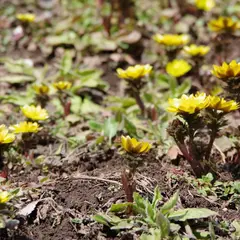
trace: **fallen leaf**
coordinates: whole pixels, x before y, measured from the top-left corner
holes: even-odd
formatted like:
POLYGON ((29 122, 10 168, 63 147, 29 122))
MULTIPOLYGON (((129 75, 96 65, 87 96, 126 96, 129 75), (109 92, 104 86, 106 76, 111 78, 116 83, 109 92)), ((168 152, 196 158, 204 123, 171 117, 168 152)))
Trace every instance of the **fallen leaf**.
POLYGON ((32 202, 31 202, 19 211, 18 211, 17 215, 20 215, 25 217, 31 214, 35 209, 37 205, 41 200, 37 200, 32 202))
POLYGON ((173 146, 168 150, 167 155, 170 159, 171 160, 173 160, 177 158, 179 156, 177 155, 182 155, 182 154, 179 148, 175 145, 173 146))

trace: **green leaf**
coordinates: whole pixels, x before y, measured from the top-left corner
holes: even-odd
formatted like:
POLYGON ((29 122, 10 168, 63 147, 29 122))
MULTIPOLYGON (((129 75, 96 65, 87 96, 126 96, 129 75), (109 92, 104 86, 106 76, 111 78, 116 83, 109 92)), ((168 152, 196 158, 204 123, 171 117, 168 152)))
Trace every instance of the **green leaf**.
POLYGON ((70 114, 64 119, 67 121, 73 124, 79 122, 81 119, 82 118, 78 115, 74 114, 70 114))
POLYGON ((128 207, 132 205, 132 203, 126 202, 124 203, 122 203, 112 204, 110 210, 108 211, 115 212, 125 212, 127 208, 128 207))
POLYGON ((176 78, 172 76, 168 76, 168 78, 169 88, 172 93, 172 95, 174 95, 176 91, 177 86, 177 82, 176 78))
POLYGON ((145 216, 145 212, 146 200, 139 194, 135 192, 133 194, 134 201, 135 205, 134 203, 133 208, 135 209, 136 213, 143 214, 141 215, 145 216))
POLYGON ((148 234, 144 233, 140 236, 140 240, 160 240, 162 239, 161 234, 161 230, 159 229, 150 228, 149 231, 149 233, 148 234))
POLYGON ((61 71, 60 71, 62 75, 64 75, 68 74, 72 67, 72 52, 70 51, 65 51, 61 64, 61 71))
POLYGON ((151 204, 147 201, 146 200, 146 205, 145 210, 146 218, 145 220, 150 224, 154 226, 155 224, 155 215, 156 213, 153 208, 151 204))
POLYGON ((173 219, 177 221, 185 221, 190 219, 194 219, 207 218, 211 216, 217 215, 218 214, 214 211, 204 208, 187 208, 185 209, 180 209, 173 212, 169 214, 168 218, 171 219, 173 219))
POLYGON ((31 82, 35 81, 35 77, 31 76, 23 75, 9 75, 5 76, 1 76, 0 78, 0 82, 7 82, 13 84, 22 83, 31 82))
POLYGON ((15 93, 14 93, 11 95, 0 96, 0 100, 1 98, 4 103, 10 103, 14 104, 18 106, 29 105, 33 103, 34 101, 34 95, 29 95, 31 94, 26 95, 22 95, 15 93))
POLYGON ((191 80, 189 79, 185 79, 182 84, 178 87, 176 88, 175 93, 175 97, 178 97, 185 93, 186 93, 190 90, 191 86, 191 80))
POLYGON ((75 78, 77 74, 78 77, 79 75, 79 79, 76 79, 75 82, 75 86, 72 87, 72 91, 75 93, 80 89, 84 87, 95 88, 106 90, 110 87, 109 86, 106 82, 101 79, 102 72, 103 71, 94 69, 94 70, 89 69, 86 69, 82 70, 75 70, 74 73, 75 78))
POLYGON ((169 75, 165 74, 161 74, 157 76, 156 75, 157 82, 159 86, 166 89, 167 88, 169 88, 172 93, 172 96, 174 92, 175 94, 175 90, 177 87, 177 83, 176 78, 173 77, 169 75))
POLYGON ((12 59, 6 58, 2 58, 1 60, 0 58, 0 62, 4 63, 4 67, 6 68, 9 73, 15 73, 27 75, 33 75, 34 71, 34 66, 33 68, 32 60, 28 59, 29 60, 23 59, 14 60, 12 59))
POLYGON ((104 135, 105 136, 109 138, 109 143, 111 146, 112 141, 112 138, 116 135, 118 127, 118 122, 116 122, 114 118, 109 118, 105 120, 104 123, 103 129, 104 135))
POLYGON ((162 195, 161 194, 158 186, 156 186, 154 190, 154 195, 152 203, 153 208, 157 208, 156 207, 158 203, 158 202, 162 200, 162 195))
POLYGON ((81 224, 82 222, 82 220, 78 218, 75 218, 71 219, 71 222, 77 224, 81 224))
POLYGON ((232 233, 234 234, 231 234, 232 238, 235 239, 240 239, 240 221, 238 220, 234 220, 231 225, 235 228, 235 232, 232 233))
POLYGON ((17 195, 20 191, 20 188, 17 188, 11 191, 11 193, 12 197, 17 195))
POLYGON ((134 224, 129 222, 129 220, 122 220, 122 221, 118 223, 119 224, 113 226, 112 228, 111 226, 111 230, 124 230, 128 229, 128 230, 133 228, 134 224))
POLYGON ((211 239, 212 240, 216 240, 216 237, 213 224, 211 223, 213 222, 209 222, 209 231, 211 239))
POLYGON ((211 183, 214 179, 213 174, 211 173, 206 174, 208 175, 202 176, 202 180, 206 183, 211 183))
POLYGON ((182 227, 178 224, 174 223, 170 223, 170 231, 173 233, 177 233, 181 228, 182 227))
POLYGON ((99 136, 98 139, 97 137, 95 142, 98 146, 98 144, 102 144, 104 141, 104 136, 99 136))
POLYGON ((129 120, 125 117, 124 120, 124 126, 129 135, 134 136, 132 137, 137 137, 137 130, 135 125, 129 120))
POLYGON ((98 113, 99 112, 101 108, 100 105, 98 105, 94 103, 90 100, 86 98, 83 101, 82 105, 81 106, 81 114, 96 113, 98 113))
POLYGON ((76 114, 80 114, 81 110, 82 101, 81 97, 77 96, 73 96, 71 99, 71 112, 75 113, 76 114))
POLYGON ((90 120, 89 122, 88 120, 88 124, 91 130, 101 132, 103 128, 103 124, 95 121, 94 120, 90 120))
POLYGON ((5 228, 6 224, 2 216, 0 214, 0 229, 5 228))
POLYGON ((72 31, 70 31, 66 32, 62 33, 64 34, 52 36, 48 36, 46 39, 46 44, 52 46, 54 46, 62 44, 72 44, 76 43, 76 41, 78 37, 76 33, 72 31))
POLYGON ((162 206, 160 210, 164 215, 168 213, 176 204, 178 200, 179 196, 179 191, 177 191, 166 203, 162 206))
POLYGON ((161 237, 164 238, 169 236, 170 232, 170 223, 168 219, 159 211, 158 212, 156 216, 156 222, 158 226, 161 230, 161 237))
POLYGON ((108 215, 104 214, 98 214, 93 216, 93 220, 94 220, 99 223, 110 227, 111 225, 110 223, 112 220, 108 215))

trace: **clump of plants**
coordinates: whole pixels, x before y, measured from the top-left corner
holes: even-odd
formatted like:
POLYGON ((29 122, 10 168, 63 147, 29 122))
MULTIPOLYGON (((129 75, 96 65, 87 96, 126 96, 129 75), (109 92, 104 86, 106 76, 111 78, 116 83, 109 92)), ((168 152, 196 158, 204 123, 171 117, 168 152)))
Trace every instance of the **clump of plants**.
POLYGON ((41 122, 47 120, 49 117, 48 113, 45 108, 41 108, 40 104, 39 106, 30 105, 26 105, 22 107, 21 108, 22 113, 27 119, 27 121, 20 122, 17 124, 11 126, 10 129, 14 134, 20 134, 20 138, 19 145, 22 149, 25 155, 28 156, 29 154, 29 148, 31 148, 36 141, 34 140, 37 133, 42 129, 41 124, 41 122))
POLYGON ((49 100, 49 90, 50 90, 48 86, 44 84, 40 84, 42 85, 34 85, 33 88, 35 92, 36 96, 36 102, 40 104, 42 108, 44 108, 48 102, 49 100))
POLYGON ((122 156, 126 167, 124 169, 122 173, 122 180, 123 188, 125 192, 126 196, 128 202, 133 202, 133 194, 135 190, 136 192, 136 186, 134 177, 137 169, 140 165, 142 165, 147 154, 151 148, 151 144, 147 142, 138 141, 134 138, 130 138, 129 136, 125 137, 123 136, 121 137, 122 147, 125 151, 122 156))
POLYGON ((184 46, 189 43, 190 39, 189 35, 183 34, 155 34, 153 37, 153 38, 158 44, 163 45, 169 60, 171 61, 172 60, 176 58, 179 52, 183 47, 184 46))
POLYGON ((0 125, 0 169, 3 169, 4 166, 5 154, 8 152, 11 145, 11 143, 13 143, 15 139, 15 134, 11 133, 8 128, 4 125, 0 125))
POLYGON ((19 189, 14 189, 16 190, 7 190, 9 191, 0 190, 0 229, 7 228, 10 226, 13 228, 13 226, 17 226, 19 222, 16 219, 15 221, 13 220, 14 216, 14 206, 12 202, 10 201, 19 193, 19 189))
POLYGON ((235 32, 240 28, 239 21, 236 20, 230 17, 226 17, 220 16, 219 18, 209 21, 208 25, 211 31, 218 33, 226 33, 231 34, 235 32))
POLYGON ((117 73, 118 77, 123 79, 126 80, 128 86, 127 87, 127 92, 131 97, 135 98, 136 102, 141 110, 141 114, 144 116, 145 112, 145 106, 143 101, 141 97, 141 91, 142 89, 146 83, 144 79, 144 77, 150 74, 152 70, 152 65, 151 67, 148 63, 147 65, 139 65, 131 66, 124 70, 120 68, 117 69, 117 73))
POLYGON ((211 153, 214 141, 218 135, 221 128, 227 125, 227 121, 225 119, 226 114, 238 109, 239 107, 238 103, 233 100, 228 100, 215 96, 208 96, 204 93, 197 93, 189 96, 184 95, 180 98, 169 99, 169 104, 168 111, 176 114, 177 118, 169 125, 168 132, 174 139, 182 153, 189 163, 195 175, 199 177, 209 172, 215 172, 214 161, 211 161, 211 153))
MULTIPOLYGON (((136 233, 141 234, 140 239, 145 240, 155 239, 159 240, 170 239, 182 239, 182 237, 187 237, 187 239, 196 238, 194 231, 197 231, 201 229, 192 229, 191 225, 189 221, 196 221, 202 218, 207 218, 211 216, 217 215, 217 213, 205 208, 183 208, 180 203, 179 192, 177 191, 169 200, 165 202, 160 192, 158 187, 156 187, 151 201, 148 199, 141 196, 135 192, 133 196, 133 202, 130 202, 113 204, 106 215, 101 213, 94 216, 94 220, 108 227, 117 234, 120 235, 123 230, 131 231, 131 233, 136 233), (125 213, 130 206, 132 210, 131 215, 125 213)), ((210 237, 211 233, 205 231, 205 236, 210 237)), ((201 231, 197 234, 201 236, 201 231)))
POLYGON ((236 32, 239 31, 240 27, 240 23, 239 21, 235 19, 230 17, 220 16, 220 17, 216 19, 212 19, 208 24, 209 29, 216 34, 216 38, 215 36, 214 41, 215 49, 216 53, 220 53, 224 54, 224 59, 226 59, 226 55, 225 54, 227 53, 229 44, 231 43, 231 39, 235 37, 236 32))
POLYGON ((203 177, 197 179, 191 178, 188 179, 190 184, 192 184, 199 194, 201 194, 206 197, 208 197, 213 200, 216 201, 219 199, 228 200, 228 204, 234 203, 239 204, 240 200, 239 196, 240 192, 240 182, 238 181, 226 181, 228 182, 216 181, 214 180, 214 176, 210 173, 206 174, 208 175, 201 176, 203 177))
POLYGON ((228 95, 226 96, 228 97, 235 100, 235 101, 240 102, 240 63, 236 63, 238 62, 236 60, 232 60, 229 64, 225 62, 220 66, 216 65, 213 65, 213 67, 212 74, 222 81, 226 84, 225 89, 228 95))
POLYGON ((68 90, 72 87, 72 83, 68 81, 59 81, 52 84, 57 91, 57 96, 60 101, 62 106, 64 110, 64 117, 68 116, 70 113, 71 101, 69 99, 69 95, 68 90))

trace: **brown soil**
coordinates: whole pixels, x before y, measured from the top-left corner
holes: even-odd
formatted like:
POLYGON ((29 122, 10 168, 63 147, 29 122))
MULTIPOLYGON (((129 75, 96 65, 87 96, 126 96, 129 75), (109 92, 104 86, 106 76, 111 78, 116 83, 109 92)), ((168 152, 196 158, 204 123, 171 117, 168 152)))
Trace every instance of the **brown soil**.
MULTIPOLYGON (((39 203, 34 211, 26 218, 21 220, 22 223, 17 232, 10 233, 8 237, 0 237, 1 240, 19 239, 28 240, 51 240, 67 239, 72 240, 82 239, 86 240, 101 239, 132 239, 134 236, 126 235, 118 237, 107 229, 93 221, 91 217, 98 212, 105 212, 112 204, 120 201, 124 201, 124 193, 120 185, 120 174, 122 166, 121 158, 118 155, 114 154, 113 158, 104 162, 104 164, 90 171, 76 171, 66 175, 67 170, 61 175, 55 173, 49 182, 40 186, 37 183, 37 177, 40 171, 36 169, 27 175, 15 176, 12 181, 16 182, 20 185, 24 184, 26 188, 32 186, 35 182, 38 186, 39 195, 42 199, 46 199, 39 203)), ((163 196, 166 200, 179 188, 180 192, 181 201, 184 207, 205 207, 219 212, 221 219, 228 220, 239 219, 240 212, 232 209, 222 210, 224 201, 215 203, 210 202, 196 193, 196 191, 190 187, 182 177, 182 172, 186 172, 186 168, 178 167, 171 164, 162 162, 151 157, 147 163, 142 167, 136 176, 137 186, 137 190, 143 195, 151 197, 153 189, 157 184, 159 185, 163 196), (172 181, 168 175, 172 173, 177 173, 179 178, 177 182, 172 181)))

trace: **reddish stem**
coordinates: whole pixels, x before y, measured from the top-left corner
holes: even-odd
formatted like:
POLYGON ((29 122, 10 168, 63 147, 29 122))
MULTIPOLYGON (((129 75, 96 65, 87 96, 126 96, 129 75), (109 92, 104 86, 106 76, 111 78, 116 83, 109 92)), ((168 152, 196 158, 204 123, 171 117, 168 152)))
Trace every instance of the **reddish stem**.
POLYGON ((64 106, 64 116, 67 117, 70 113, 71 105, 71 101, 68 101, 64 106))

